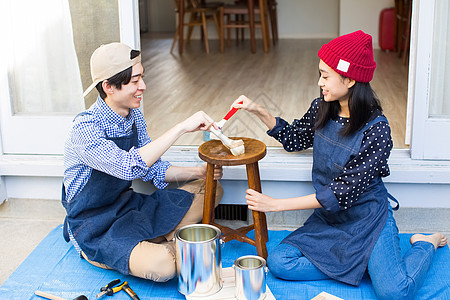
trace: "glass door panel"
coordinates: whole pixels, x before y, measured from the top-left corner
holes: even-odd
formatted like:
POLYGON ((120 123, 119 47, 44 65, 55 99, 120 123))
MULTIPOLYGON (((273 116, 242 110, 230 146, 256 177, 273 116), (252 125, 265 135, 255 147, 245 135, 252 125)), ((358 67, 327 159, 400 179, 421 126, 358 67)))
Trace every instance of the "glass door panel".
POLYGON ((1 0, 0 5, 0 26, 5 29, 2 44, 8 47, 0 47, 0 123, 3 154, 35 154, 58 155, 63 153, 64 141, 70 128, 71 123, 75 115, 91 105, 96 100, 96 92, 91 93, 85 100, 82 95, 83 90, 91 83, 89 65, 90 55, 101 44, 117 41, 124 42, 137 49, 139 49, 138 0, 97 1, 83 0, 44 0, 40 1, 28 0, 23 1, 9 0, 1 0))
POLYGON ((68 131, 74 115, 84 108, 79 70, 72 37, 72 29, 69 8, 67 0, 24 1, 3 0, 2 21, 8 30, 4 32, 3 38, 5 47, 1 56, 3 61, 0 66, 1 86, 2 91, 0 100, 3 153, 12 154, 62 154, 64 138, 68 131))
POLYGON ((448 17, 450 14, 450 5, 448 0, 438 0, 436 3, 435 13, 433 43, 431 66, 431 87, 430 94, 429 117, 434 118, 450 118, 450 87, 448 79, 450 75, 450 53, 449 49, 450 45, 450 20, 448 17))
POLYGON ((450 160, 450 140, 447 135, 450 130, 450 102, 449 95, 450 87, 446 76, 450 76, 450 53, 448 49, 449 27, 448 15, 450 6, 447 0, 419 0, 414 2, 413 13, 417 21, 413 31, 414 37, 412 44, 416 50, 412 56, 415 72, 413 85, 409 87, 413 90, 414 100, 412 132, 411 157, 417 159, 450 160))

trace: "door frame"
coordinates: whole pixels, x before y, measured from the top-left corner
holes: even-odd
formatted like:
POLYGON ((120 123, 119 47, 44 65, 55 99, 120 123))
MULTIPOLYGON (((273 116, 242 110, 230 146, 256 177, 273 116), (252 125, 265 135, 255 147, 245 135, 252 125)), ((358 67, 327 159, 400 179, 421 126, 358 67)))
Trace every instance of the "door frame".
MULTIPOLYGON (((437 45, 433 45, 435 18, 436 0, 418 0, 413 2, 413 12, 414 20, 411 33, 411 57, 410 76, 409 93, 412 97, 409 99, 408 108, 411 120, 410 124, 411 140, 411 158, 417 160, 450 160, 450 139, 444 138, 450 131, 450 118, 437 118, 429 117, 430 103, 432 95, 432 87, 431 80, 432 72, 433 48, 437 45)), ((440 80, 445 83, 443 76, 440 80)))

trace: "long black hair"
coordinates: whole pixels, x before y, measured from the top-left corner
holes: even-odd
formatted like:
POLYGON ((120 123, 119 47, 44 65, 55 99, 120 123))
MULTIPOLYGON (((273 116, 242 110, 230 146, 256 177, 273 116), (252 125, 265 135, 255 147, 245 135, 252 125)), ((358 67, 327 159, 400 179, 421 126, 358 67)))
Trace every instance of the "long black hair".
MULTIPOLYGON (((382 114, 382 108, 379 100, 370 85, 370 83, 356 82, 349 90, 349 98, 348 103, 350 116, 349 123, 344 126, 339 134, 347 136, 352 134, 363 128, 365 124, 377 116, 382 114)), ((330 119, 336 119, 338 116, 341 109, 338 101, 327 102, 325 101, 321 92, 321 100, 318 110, 317 120, 315 125, 315 129, 319 129, 324 127, 330 119)), ((344 80, 346 78, 342 76, 344 80)))

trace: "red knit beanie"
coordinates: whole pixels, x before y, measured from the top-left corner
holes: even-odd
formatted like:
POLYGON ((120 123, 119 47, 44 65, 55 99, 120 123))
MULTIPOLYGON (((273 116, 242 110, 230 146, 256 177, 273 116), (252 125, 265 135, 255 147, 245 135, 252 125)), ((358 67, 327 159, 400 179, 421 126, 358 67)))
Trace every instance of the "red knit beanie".
POLYGON ((376 64, 374 60, 373 54, 372 37, 360 30, 358 31, 337 37, 321 47, 318 53, 319 58, 336 72, 344 76, 359 82, 369 82, 372 80, 376 64))

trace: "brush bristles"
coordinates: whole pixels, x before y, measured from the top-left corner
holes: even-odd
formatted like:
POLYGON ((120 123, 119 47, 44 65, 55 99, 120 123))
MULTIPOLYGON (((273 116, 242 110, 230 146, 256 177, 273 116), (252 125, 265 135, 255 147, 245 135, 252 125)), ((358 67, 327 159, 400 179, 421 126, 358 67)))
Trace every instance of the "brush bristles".
POLYGON ((233 148, 230 149, 231 152, 234 156, 238 156, 245 153, 245 149, 243 145, 241 146, 240 146, 233 148))
POLYGON ((244 145, 244 141, 242 140, 233 140, 233 143, 231 143, 230 147, 237 147, 243 145, 244 145))
POLYGON ((240 155, 245 153, 245 149, 243 140, 234 140, 234 141, 230 146, 230 150, 233 155, 236 156, 240 155))

